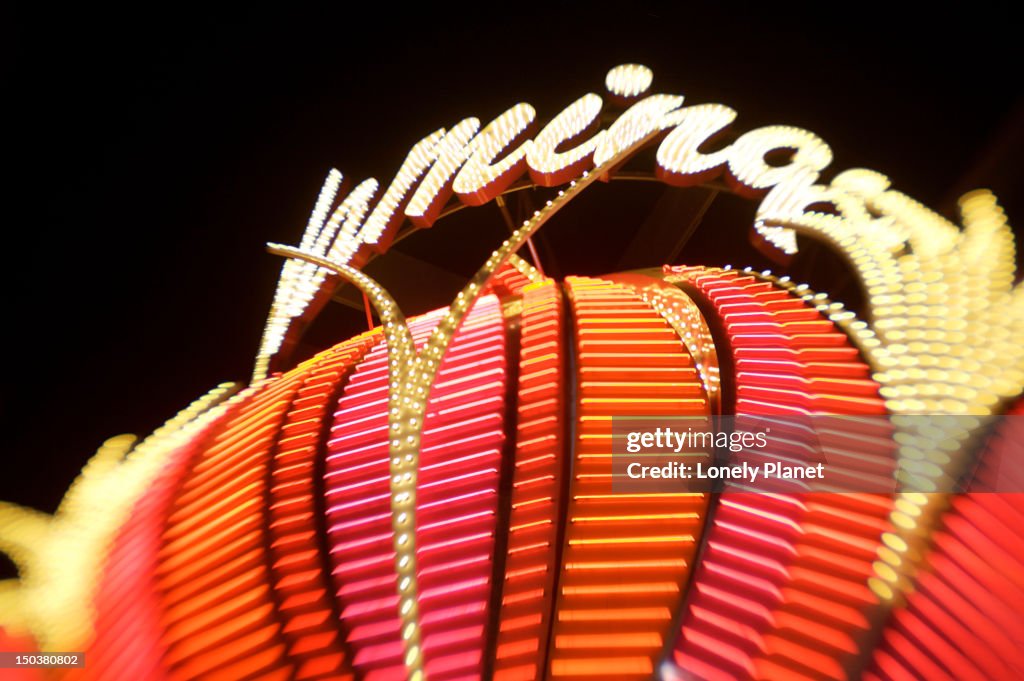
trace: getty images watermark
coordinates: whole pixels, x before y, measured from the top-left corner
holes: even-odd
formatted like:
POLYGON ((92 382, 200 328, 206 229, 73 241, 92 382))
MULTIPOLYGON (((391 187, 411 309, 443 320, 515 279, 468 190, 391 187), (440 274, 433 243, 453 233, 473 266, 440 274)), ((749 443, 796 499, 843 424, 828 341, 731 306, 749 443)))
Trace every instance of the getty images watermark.
POLYGON ((689 463, 686 457, 718 449, 736 453, 754 450, 766 450, 769 445, 770 425, 760 432, 738 431, 713 431, 705 428, 706 423, 701 423, 696 430, 693 424, 687 425, 686 430, 673 429, 672 425, 656 426, 651 430, 629 430, 626 435, 626 451, 630 454, 649 452, 657 454, 670 452, 678 457, 685 452, 686 456, 674 461, 628 461, 625 474, 632 480, 643 479, 688 479, 707 480, 724 479, 756 482, 758 478, 801 479, 824 479, 824 464, 820 462, 804 465, 791 465, 778 461, 768 461, 755 466, 746 460, 739 461, 734 465, 713 463, 695 455, 689 463))
POLYGON ((1004 417, 979 421, 978 417, 943 416, 888 417, 884 416, 795 416, 673 417, 613 417, 610 426, 612 456, 607 459, 611 493, 642 494, 716 491, 877 493, 916 492, 1024 492, 1024 417, 1004 417), (951 479, 942 472, 949 469, 967 472, 951 479))

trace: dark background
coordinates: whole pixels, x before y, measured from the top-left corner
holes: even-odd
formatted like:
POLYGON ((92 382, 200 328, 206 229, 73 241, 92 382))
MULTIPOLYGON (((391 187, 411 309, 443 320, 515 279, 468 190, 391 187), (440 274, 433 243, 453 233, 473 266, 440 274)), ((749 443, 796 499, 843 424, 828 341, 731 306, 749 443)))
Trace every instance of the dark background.
MULTIPOLYGON (((518 101, 530 101, 544 121, 587 90, 602 93, 604 73, 615 64, 636 60, 655 69, 655 91, 685 94, 689 102, 720 101, 738 110, 737 131, 779 122, 809 128, 831 144, 837 170, 864 165, 889 174, 897 188, 952 217, 957 195, 980 185, 994 189, 1013 220, 1024 223, 1020 176, 1023 121, 1018 53, 1010 19, 971 2, 970 9, 895 16, 889 5, 864 6, 846 16, 821 16, 822 3, 791 14, 736 5, 698 10, 629 2, 616 5, 503 3, 492 16, 450 5, 409 14, 395 6, 372 18, 353 13, 348 2, 329 9, 58 9, 51 6, 9 8, 2 21, 5 315, 0 498, 52 511, 81 466, 105 438, 124 431, 144 435, 219 381, 248 378, 281 263, 262 249, 265 241, 297 241, 327 170, 334 165, 355 182, 373 175, 386 186, 410 146, 432 130, 473 114, 485 122, 518 101)), ((596 274, 626 265, 661 264, 665 250, 657 239, 646 250, 630 240, 637 231, 690 220, 695 196, 660 186, 618 183, 589 191, 546 229, 541 258, 554 273, 596 274)), ((495 206, 461 213, 395 247, 458 278, 474 270, 506 233, 495 206)), ((754 204, 722 195, 676 261, 762 265, 745 240, 754 204)), ((334 304, 300 349, 306 355, 363 328, 362 312, 334 304)), ((813 284, 857 298, 837 264, 810 248, 813 260, 795 265, 813 284)), ((412 313, 445 302, 448 292, 427 286, 405 300, 412 313)))

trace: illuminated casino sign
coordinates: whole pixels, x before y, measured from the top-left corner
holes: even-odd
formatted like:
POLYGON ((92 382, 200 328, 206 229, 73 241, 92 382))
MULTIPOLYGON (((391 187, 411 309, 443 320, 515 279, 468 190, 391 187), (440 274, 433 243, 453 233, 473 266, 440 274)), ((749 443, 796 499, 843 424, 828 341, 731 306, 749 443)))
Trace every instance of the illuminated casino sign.
POLYGON ((831 148, 813 132, 783 125, 731 132, 737 113, 726 105, 687 102, 682 95, 649 94, 654 74, 642 65, 622 65, 607 73, 604 96, 587 92, 542 124, 531 105, 518 103, 485 125, 470 117, 417 141, 387 186, 368 178, 342 193, 342 173, 330 171, 298 246, 268 246, 285 260, 249 386, 219 386, 140 443, 124 435, 104 443, 53 517, 0 504, 0 544, 22 576, 0 590, 0 652, 84 653, 84 666, 61 668, 72 679, 214 679, 861 678, 1014 678, 1024 671, 1020 603, 1024 553, 1018 531, 1024 512, 1024 492, 1007 428, 1018 412, 1024 371, 1024 289, 1015 286, 1013 234, 992 194, 977 190, 961 199, 962 228, 892 188, 885 175, 864 169, 831 170, 831 148), (783 263, 797 252, 797 235, 820 240, 846 260, 866 293, 864 318, 780 273, 689 265, 555 281, 517 253, 593 182, 609 182, 642 150, 655 151, 648 178, 681 187, 714 184, 757 201, 752 228, 759 244, 783 263), (443 218, 460 206, 479 206, 528 187, 550 188, 551 199, 500 243, 448 307, 407 319, 388 292, 361 270, 405 232, 433 227, 443 240, 443 218), (362 291, 381 324, 292 367, 287 350, 343 283, 362 291))

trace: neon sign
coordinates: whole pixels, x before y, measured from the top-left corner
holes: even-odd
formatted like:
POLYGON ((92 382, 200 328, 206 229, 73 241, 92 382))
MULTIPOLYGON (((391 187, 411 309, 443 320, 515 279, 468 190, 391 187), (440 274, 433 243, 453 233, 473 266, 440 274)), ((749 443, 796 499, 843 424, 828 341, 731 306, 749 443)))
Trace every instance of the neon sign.
MULTIPOLYGON (((202 648, 193 637, 187 557, 204 558, 188 540, 205 521, 235 541, 261 542, 272 535, 270 578, 253 587, 253 612, 277 609, 294 624, 293 601, 329 600, 316 551, 292 552, 305 536, 288 524, 318 513, 308 473, 332 399, 337 431, 357 440, 359 420, 380 417, 387 438, 373 445, 387 474, 332 490, 339 501, 327 509, 339 546, 332 571, 360 574, 352 607, 358 614, 390 612, 397 621, 393 638, 362 657, 391 655, 398 645, 403 673, 418 680, 428 672, 425 630, 437 625, 436 588, 424 599, 421 541, 424 530, 495 515, 482 501, 464 516, 422 523, 423 478, 449 462, 439 458, 439 433, 429 428, 431 401, 481 392, 485 420, 501 408, 505 355, 495 283, 512 276, 524 326, 517 422, 535 429, 509 447, 517 461, 544 467, 533 479, 512 476, 507 571, 536 580, 497 605, 498 618, 552 639, 551 674, 651 674, 689 566, 681 551, 693 551, 709 504, 706 496, 638 501, 632 514, 612 514, 582 476, 568 482, 557 465, 567 437, 551 425, 565 417, 563 322, 566 307, 578 318, 579 392, 576 466, 602 457, 582 446, 601 441, 609 409, 688 409, 701 419, 717 411, 721 397, 720 353, 695 298, 717 313, 729 341, 749 343, 732 358, 747 363, 748 393, 786 396, 788 408, 809 413, 834 402, 858 414, 957 414, 977 420, 944 433, 909 419, 894 419, 897 458, 920 461, 941 441, 969 442, 1024 384, 1024 288, 1014 285, 1013 236, 992 194, 979 190, 962 199, 964 230, 890 187, 885 175, 857 168, 824 177, 833 159, 828 145, 814 133, 783 125, 745 131, 723 149, 710 146, 738 117, 727 105, 685 102, 680 95, 648 94, 654 74, 640 65, 623 65, 606 74, 607 97, 628 107, 602 130, 603 97, 585 93, 540 127, 534 107, 518 103, 485 125, 470 117, 415 143, 387 187, 369 178, 341 197, 342 173, 330 171, 297 247, 270 245, 285 260, 256 362, 253 384, 233 397, 222 386, 138 446, 130 439, 116 439, 100 450, 53 519, 11 506, 0 507, 0 544, 32 578, 1 594, 4 606, 48 650, 68 650, 89 640, 99 620, 116 629, 120 619, 94 605, 106 566, 163 605, 142 602, 162 619, 171 664, 190 671, 203 666, 187 653, 202 648), (779 255, 795 253, 797 233, 822 240, 847 259, 867 292, 866 320, 783 277, 695 267, 667 267, 658 280, 570 278, 566 293, 515 254, 533 235, 594 182, 612 180, 623 164, 648 147, 656 151, 651 176, 671 185, 690 186, 720 180, 738 194, 758 199, 753 229, 779 255), (524 184, 559 188, 549 201, 496 248, 447 309, 408 321, 388 292, 360 270, 371 257, 385 254, 402 229, 432 228, 453 205, 480 206, 524 184), (281 377, 270 370, 282 348, 340 280, 363 291, 382 321, 379 329, 335 348, 281 377), (466 388, 440 380, 471 315, 491 373, 466 388), (650 598, 642 606, 599 609, 578 606, 600 590, 586 571, 648 569, 658 580, 624 584, 617 598, 650 598), (385 522, 389 547, 364 559, 382 572, 370 578, 344 557, 381 537, 349 539, 340 528, 385 522), (757 383, 779 365, 796 368, 793 380, 835 388, 834 394, 757 383), (637 537, 601 534, 606 528, 680 521, 678 533, 637 537), (362 392, 337 396, 331 382, 365 360, 362 392), (248 524, 225 526, 204 505, 221 486, 232 492, 214 508, 246 516, 248 524), (633 541, 631 559, 586 559, 586 548, 633 541), (348 487, 385 490, 371 499, 386 505, 367 518, 344 515, 368 501, 348 487), (552 546, 562 538, 572 559, 556 566, 552 550, 529 557, 530 547, 552 546), (621 637, 590 629, 625 620, 644 623, 621 637), (642 347, 627 360, 585 347, 642 347), (644 651, 613 659, 594 653, 618 645, 644 651), (125 539, 119 532, 141 518, 154 524, 125 539), (572 521, 558 516, 564 482, 572 521), (628 376, 646 371, 655 377, 637 387, 628 376), (783 166, 765 159, 780 150, 790 153, 783 166), (772 331, 751 341, 749 323, 772 331), (380 580, 396 587, 385 597, 374 591, 380 580), (687 546, 669 556, 652 545, 687 546), (526 617, 515 608, 528 601, 537 610, 526 617), (162 532, 159 552, 147 531, 162 532), (523 530, 546 533, 531 544, 523 530), (672 396, 644 401, 647 390, 672 396), (250 456, 267 470, 244 467, 250 456), (550 592, 559 568, 561 592, 550 592), (162 476, 186 480, 179 489, 162 476)), ((949 494, 901 493, 863 513, 880 546, 856 598, 898 603, 907 592, 929 534, 949 504, 949 494)), ((914 467, 915 490, 942 490, 971 463, 967 447, 914 467)), ((324 475, 358 475, 368 444, 347 446, 339 435, 324 475)), ((339 669, 345 665, 324 605, 313 628, 339 669)), ((513 661, 531 654, 522 637, 497 631, 494 648, 513 661)), ((282 655, 307 663, 301 652, 311 641, 282 626, 282 655)), ((486 456, 499 459, 500 430, 462 432, 466 440, 487 442, 486 456)), ((700 576, 704 599, 730 582, 721 574, 700 576)), ((729 500, 719 517, 742 527, 744 510, 729 500)), ((680 642, 677 659, 698 660, 700 643, 680 642)), ((496 492, 486 486, 465 492, 459 502, 496 492)), ((474 573, 456 586, 467 591, 486 578, 474 573)), ((857 534, 851 542, 861 548, 871 542, 857 534)), ((451 501, 431 499, 432 512, 451 501)), ((204 547, 220 550, 217 534, 204 547)))

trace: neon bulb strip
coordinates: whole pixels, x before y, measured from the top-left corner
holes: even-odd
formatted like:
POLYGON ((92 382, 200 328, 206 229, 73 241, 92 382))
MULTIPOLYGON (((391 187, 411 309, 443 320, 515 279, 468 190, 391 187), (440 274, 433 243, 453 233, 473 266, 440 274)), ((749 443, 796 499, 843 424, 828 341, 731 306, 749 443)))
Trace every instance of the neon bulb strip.
POLYGON ((564 418, 564 339, 563 304, 559 286, 550 279, 526 287, 522 290, 521 343, 517 432, 505 579, 503 589, 494 677, 496 681, 539 678, 543 670, 543 661, 549 635, 555 573, 555 546, 561 520, 559 516, 565 449, 562 422, 564 418))
MULTIPOLYGON (((367 678, 386 678, 387 674, 404 675, 401 657, 402 647, 399 630, 397 585, 393 569, 394 554, 391 539, 386 432, 387 428, 387 369, 386 350, 382 344, 374 348, 356 368, 336 408, 326 467, 326 491, 328 530, 332 547, 361 538, 372 540, 361 548, 341 553, 332 552, 333 574, 342 621, 346 628, 355 668, 367 678), (373 522, 361 522, 371 517, 373 522)), ((410 321, 416 342, 423 342, 442 315, 439 311, 410 321)))
POLYGON ((294 665, 287 658, 282 633, 282 624, 271 589, 272 577, 265 552, 264 505, 269 461, 276 434, 308 367, 303 366, 263 386, 253 397, 245 411, 236 414, 190 464, 168 514, 161 542, 156 573, 163 609, 161 621, 169 679, 185 679, 212 673, 233 679, 251 674, 294 673, 294 665))
POLYGON ((271 565, 288 654, 296 669, 295 679, 325 678, 352 679, 351 661, 342 643, 342 634, 335 619, 327 577, 322 572, 322 561, 316 535, 313 471, 324 420, 329 413, 330 402, 346 372, 367 353, 380 336, 379 330, 355 337, 321 354, 307 371, 302 387, 298 390, 282 426, 272 468, 268 512, 271 565))
MULTIPOLYGON (((875 601, 866 585, 893 500, 877 494, 744 494, 728 483, 708 535, 708 546, 695 576, 674 659, 681 668, 706 678, 844 678, 868 625, 865 613, 875 601)), ((728 339, 736 369, 736 415, 885 414, 885 408, 869 373, 845 335, 807 303, 770 283, 732 271, 698 268, 672 268, 673 275, 687 281, 715 307, 728 339)), ((848 460, 881 475, 891 472, 894 459, 880 456, 866 462, 854 451, 846 452, 848 460)), ((824 444, 832 461, 843 439, 824 444)), ((799 459, 802 451, 795 447, 786 454, 799 459)))
POLYGON ((687 349, 669 325, 630 288, 598 279, 570 278, 566 280, 578 331, 578 374, 577 437, 568 511, 566 536, 551 649, 550 673, 558 678, 608 676, 618 679, 649 678, 660 658, 666 638, 671 635, 672 618, 696 548, 708 502, 703 494, 671 494, 627 497, 611 494, 611 447, 609 417, 636 413, 649 416, 709 416, 710 409, 701 381, 687 349), (612 631, 621 634, 621 645, 609 646, 602 636, 612 631), (647 516, 671 514, 670 522, 652 522, 647 516))
MULTIPOLYGON (((421 463, 417 487, 417 549, 420 613, 426 669, 431 679, 480 674, 491 582, 498 481, 503 431, 505 372, 504 327, 496 297, 482 297, 459 329, 431 390, 420 451, 421 463)), ((367 679, 386 679, 404 675, 391 525, 388 504, 387 392, 386 355, 383 347, 376 347, 354 373, 337 407, 327 463, 327 501, 336 593, 354 652, 353 666, 367 679)), ((446 311, 442 310, 410 321, 415 343, 422 345, 446 311)))
POLYGON ((160 605, 154 577, 160 545, 160 531, 170 503, 190 462, 224 427, 225 422, 235 417, 252 398, 253 390, 238 396, 220 418, 171 455, 164 469, 141 499, 115 538, 96 597, 96 637, 87 651, 89 662, 80 679, 165 679, 164 657, 166 649, 161 639, 160 605))

